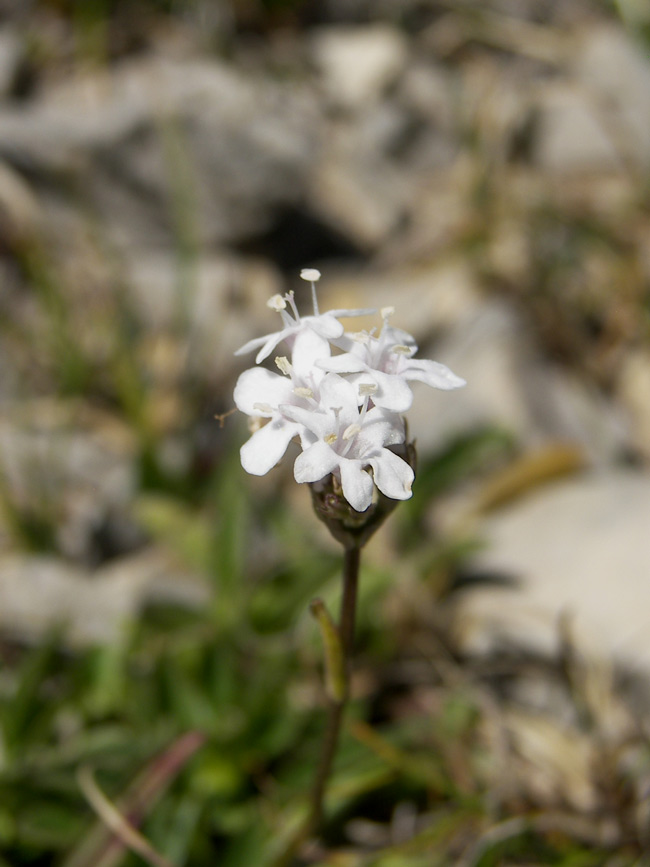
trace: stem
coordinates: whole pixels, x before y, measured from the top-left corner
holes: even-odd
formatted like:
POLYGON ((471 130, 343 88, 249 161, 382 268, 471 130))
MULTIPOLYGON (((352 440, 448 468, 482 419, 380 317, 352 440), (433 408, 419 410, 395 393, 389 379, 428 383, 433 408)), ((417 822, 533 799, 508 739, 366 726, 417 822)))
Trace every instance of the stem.
POLYGON ((307 827, 312 832, 316 831, 322 823, 324 794, 331 771, 339 740, 343 716, 349 694, 350 665, 353 646, 356 610, 356 605, 360 560, 360 547, 345 548, 343 575, 343 591, 341 607, 339 631, 342 646, 346 679, 344 698, 340 701, 329 700, 328 716, 320 760, 311 796, 311 809, 307 827))

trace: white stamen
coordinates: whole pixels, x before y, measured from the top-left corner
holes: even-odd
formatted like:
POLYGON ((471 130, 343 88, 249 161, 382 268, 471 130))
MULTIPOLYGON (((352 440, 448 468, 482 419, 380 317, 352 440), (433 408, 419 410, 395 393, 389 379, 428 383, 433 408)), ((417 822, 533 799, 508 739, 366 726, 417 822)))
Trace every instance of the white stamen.
POLYGON ((361 430, 361 426, 355 423, 348 426, 345 430, 342 435, 342 439, 347 441, 351 439, 358 434, 361 430))
POLYGON ((380 313, 381 317, 385 320, 389 319, 395 312, 395 306, 387 306, 380 309, 380 313))
POLYGON ((267 302, 267 306, 277 312, 284 310, 287 306, 284 298, 281 295, 277 294, 270 298, 267 302))
POLYGON ((397 344, 391 348, 391 352, 396 354, 411 355, 413 349, 405 345, 401 345, 397 344))
POLYGON ((295 292, 291 291, 284 296, 284 297, 290 306, 297 322, 300 318, 295 302, 294 297, 294 293, 295 292))
POLYGON ((310 388, 306 387, 297 387, 293 389, 293 392, 296 396, 306 398, 313 398, 314 396, 313 392, 310 388))
POLYGON ((272 414, 274 409, 267 403, 257 402, 253 404, 253 408, 259 412, 263 413, 272 414))
POLYGON ((335 433, 330 433, 323 438, 325 443, 329 445, 333 444, 337 441, 338 437, 339 436, 335 433))
POLYGON ((360 331, 358 332, 353 332, 348 335, 351 339, 358 343, 367 344, 370 339, 370 334, 366 331, 360 331))
POLYGON ((375 394, 378 390, 378 386, 373 383, 364 383, 359 385, 359 395, 364 397, 375 394))
POLYGON ((306 268, 301 270, 300 277, 304 280, 310 282, 316 282, 321 278, 321 273, 316 269, 306 268))
POLYGON ((275 364, 283 374, 287 375, 291 375, 292 366, 287 357, 280 356, 275 358, 275 364))

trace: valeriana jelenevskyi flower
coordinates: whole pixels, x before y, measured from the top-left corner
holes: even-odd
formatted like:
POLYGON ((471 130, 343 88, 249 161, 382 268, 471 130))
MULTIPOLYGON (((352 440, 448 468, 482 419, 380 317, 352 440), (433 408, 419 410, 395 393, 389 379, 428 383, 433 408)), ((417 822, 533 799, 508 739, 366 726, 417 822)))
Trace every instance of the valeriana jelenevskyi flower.
POLYGON ((393 308, 382 309, 383 324, 378 336, 373 332, 346 333, 339 318, 371 314, 374 310, 335 310, 320 314, 314 285, 321 276, 315 269, 304 269, 301 276, 311 283, 313 315, 299 316, 293 293, 273 297, 268 304, 282 316, 283 329, 248 342, 236 354, 259 350, 255 361, 262 362, 283 342, 288 354, 274 358, 280 373, 257 367, 243 372, 239 378, 234 393, 236 407, 251 417, 252 436, 241 450, 242 465, 250 474, 263 475, 279 462, 294 438, 303 450, 294 462, 295 481, 309 483, 317 513, 346 547, 360 546, 399 500, 409 499, 414 478, 415 450, 407 441, 405 421, 400 414, 410 408, 414 397, 409 382, 420 381, 439 389, 450 390, 466 383, 439 362, 413 358, 418 348, 412 335, 388 324, 393 308))

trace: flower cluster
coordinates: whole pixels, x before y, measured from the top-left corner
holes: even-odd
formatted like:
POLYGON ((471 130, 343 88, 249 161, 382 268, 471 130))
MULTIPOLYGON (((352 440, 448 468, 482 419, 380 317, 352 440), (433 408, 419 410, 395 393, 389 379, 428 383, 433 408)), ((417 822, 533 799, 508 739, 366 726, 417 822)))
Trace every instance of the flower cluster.
POLYGON ((242 466, 249 474, 264 475, 281 460, 291 440, 298 439, 302 450, 293 467, 297 482, 315 483, 331 475, 336 480, 347 503, 358 512, 365 512, 372 504, 376 489, 393 500, 409 499, 414 475, 412 467, 392 450, 405 442, 406 434, 402 413, 409 409, 414 398, 409 383, 416 380, 438 389, 454 389, 466 383, 441 363, 414 358, 417 348, 413 336, 388 324, 394 308, 380 310, 383 323, 380 331, 346 333, 339 318, 373 314, 376 310, 335 310, 319 314, 315 285, 321 274, 314 269, 304 269, 300 275, 312 285, 313 315, 300 317, 292 294, 273 296, 267 304, 281 316, 282 328, 272 334, 252 340, 238 350, 237 355, 257 350, 257 364, 268 358, 282 342, 290 354, 274 357, 278 373, 259 366, 243 372, 237 382, 234 394, 235 406, 251 418, 252 436, 241 449, 242 466))

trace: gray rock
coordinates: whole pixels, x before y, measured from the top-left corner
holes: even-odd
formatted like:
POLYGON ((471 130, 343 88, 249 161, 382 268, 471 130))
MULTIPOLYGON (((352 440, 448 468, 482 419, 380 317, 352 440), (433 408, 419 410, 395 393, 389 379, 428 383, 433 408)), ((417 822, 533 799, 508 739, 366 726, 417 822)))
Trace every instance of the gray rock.
POLYGON ((622 165, 615 143, 591 96, 583 88, 565 82, 545 89, 541 95, 538 110, 537 133, 534 144, 535 160, 540 167, 554 173, 606 172, 620 169, 622 165))
POLYGON ((82 413, 62 403, 42 401, 9 410, 0 424, 0 468, 4 475, 8 495, 18 509, 56 527, 57 542, 69 557, 84 559, 91 555, 91 537, 95 526, 108 512, 123 510, 130 500, 136 484, 132 437, 122 426, 109 418, 100 418, 96 427, 82 428, 82 413))
POLYGON ((577 646, 592 655, 649 671, 650 663, 650 475, 623 470, 590 473, 549 485, 500 510, 482 524, 487 549, 473 563, 479 573, 497 574, 512 579, 512 586, 469 589, 460 594, 456 611, 458 632, 466 649, 487 652, 509 644, 545 655, 557 652, 560 618, 567 618, 577 646))
POLYGON ((207 586, 194 576, 188 576, 161 551, 152 549, 141 554, 125 558, 92 573, 79 569, 60 559, 16 554, 0 558, 0 630, 22 640, 35 641, 43 638, 54 627, 63 627, 63 638, 68 647, 119 641, 125 628, 148 600, 172 600, 183 605, 198 606, 205 604, 208 598, 207 586))
POLYGON ((24 55, 23 43, 19 34, 9 27, 0 28, 0 98, 6 97, 11 91, 15 82, 19 67, 24 55))
POLYGON ((60 190, 72 187, 90 198, 100 215, 108 218, 113 240, 126 247, 143 247, 174 243, 181 229, 192 232, 197 242, 210 243, 239 240, 266 228, 276 207, 296 200, 304 186, 305 174, 317 141, 319 120, 309 93, 296 86, 279 86, 264 78, 247 77, 215 61, 147 59, 121 64, 111 79, 98 82, 92 87, 68 83, 46 92, 41 101, 21 109, 0 109, 0 156, 34 179, 44 178, 60 190))
POLYGON ((613 403, 575 375, 548 362, 536 348, 533 337, 511 307, 503 302, 482 302, 430 347, 422 346, 420 355, 442 361, 468 382, 466 387, 452 394, 430 390, 415 402, 409 414, 411 428, 423 450, 438 448, 447 438, 484 426, 497 426, 511 432, 522 445, 534 448, 544 443, 562 441, 579 445, 591 461, 604 465, 619 456, 629 445, 629 433, 620 412, 613 403))
POLYGON ((647 120, 650 115, 650 62, 639 44, 620 27, 602 24, 585 30, 579 49, 574 59, 573 70, 577 79, 591 95, 592 103, 617 149, 629 163, 646 172, 650 165, 650 126, 647 120))

